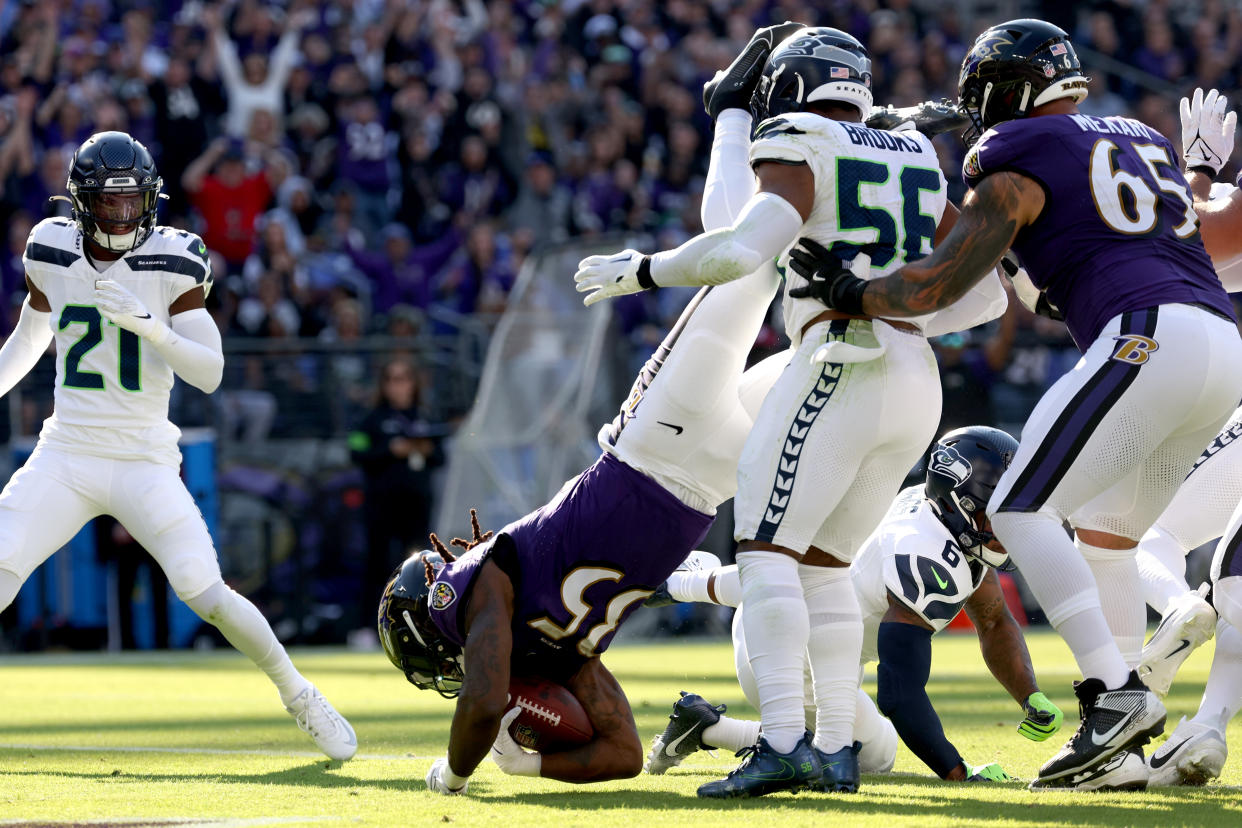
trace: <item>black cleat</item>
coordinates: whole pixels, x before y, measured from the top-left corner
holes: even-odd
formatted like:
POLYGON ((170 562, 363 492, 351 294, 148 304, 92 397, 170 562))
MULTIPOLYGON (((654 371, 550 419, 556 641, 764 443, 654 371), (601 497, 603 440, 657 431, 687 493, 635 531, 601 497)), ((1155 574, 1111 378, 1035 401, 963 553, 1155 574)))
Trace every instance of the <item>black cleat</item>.
POLYGON ((1132 747, 1140 747, 1162 732, 1167 713, 1159 698, 1140 681, 1136 673, 1132 671, 1126 684, 1115 690, 1106 690, 1102 681, 1093 678, 1075 684, 1075 692, 1079 699, 1081 721, 1078 729, 1059 753, 1042 767, 1033 787, 1060 787, 1055 782, 1063 777, 1072 777, 1105 764, 1105 760, 1132 747))
POLYGON ((856 793, 859 787, 860 775, 858 756, 862 744, 856 741, 850 746, 841 749, 831 754, 827 754, 813 747, 821 766, 821 776, 811 782, 808 786, 811 790, 826 793, 856 793))
POLYGON ((673 706, 673 711, 666 729, 654 740, 644 768, 650 775, 661 775, 670 768, 678 765, 688 756, 700 750, 712 750, 716 748, 703 742, 703 732, 718 721, 727 708, 724 704, 714 706, 698 695, 680 691, 681 697, 673 706))
POLYGON ((806 788, 809 783, 818 782, 821 774, 817 753, 811 746, 811 735, 808 730, 790 753, 782 754, 776 753, 761 736, 757 744, 739 751, 736 755, 743 758, 742 764, 724 779, 704 784, 696 791, 700 798, 750 798, 786 790, 795 792, 806 788))

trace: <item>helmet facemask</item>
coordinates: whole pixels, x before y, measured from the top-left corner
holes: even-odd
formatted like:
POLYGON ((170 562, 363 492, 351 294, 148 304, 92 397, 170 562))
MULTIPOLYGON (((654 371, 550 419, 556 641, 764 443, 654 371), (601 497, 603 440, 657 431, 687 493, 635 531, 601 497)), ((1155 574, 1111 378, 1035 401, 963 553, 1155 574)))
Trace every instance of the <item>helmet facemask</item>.
MULTIPOLYGON (((158 188, 137 189, 129 188, 117 188, 83 191, 79 188, 73 199, 75 219, 81 224, 83 233, 101 247, 111 252, 126 253, 141 244, 155 225, 158 188)), ((71 194, 74 189, 71 183, 71 194)))

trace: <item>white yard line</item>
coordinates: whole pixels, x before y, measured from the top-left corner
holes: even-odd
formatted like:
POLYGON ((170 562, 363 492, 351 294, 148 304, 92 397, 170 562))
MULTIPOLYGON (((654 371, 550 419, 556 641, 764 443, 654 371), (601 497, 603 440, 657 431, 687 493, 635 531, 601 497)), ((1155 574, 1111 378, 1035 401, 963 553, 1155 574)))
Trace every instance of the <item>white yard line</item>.
MULTIPOLYGON (((0 750, 65 751, 107 753, 111 752, 222 755, 247 755, 273 757, 304 758, 313 758, 331 762, 325 755, 319 752, 303 751, 283 751, 237 750, 184 747, 143 746, 86 745, 31 744, 22 743, 0 743, 0 750)), ((440 757, 433 756, 366 754, 357 754, 352 761, 361 760, 383 760, 387 761, 402 760, 427 761, 440 757)))
POLYGON ((148 826, 186 825, 195 828, 244 828, 251 826, 316 823, 342 820, 342 817, 300 817, 219 818, 167 817, 144 817, 96 819, 74 819, 64 823, 55 823, 40 819, 0 820, 0 825, 19 826, 28 825, 49 826, 58 824, 73 825, 92 825, 107 826, 111 828, 142 828, 148 826))

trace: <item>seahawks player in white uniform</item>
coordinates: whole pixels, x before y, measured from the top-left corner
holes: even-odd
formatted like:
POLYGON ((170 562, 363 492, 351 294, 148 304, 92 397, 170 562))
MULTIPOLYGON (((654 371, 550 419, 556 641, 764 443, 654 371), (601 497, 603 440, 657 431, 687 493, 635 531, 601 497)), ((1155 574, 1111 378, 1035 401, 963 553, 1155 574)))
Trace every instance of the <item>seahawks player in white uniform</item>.
POLYGON ((27 577, 90 520, 102 514, 113 515, 161 566, 177 595, 269 676, 289 713, 327 755, 340 761, 353 757, 358 744, 351 726, 292 664, 264 618, 250 602, 225 585, 207 527, 180 476, 179 430, 168 420, 168 399, 174 374, 210 394, 220 383, 223 365, 220 335, 203 302, 213 280, 206 249, 197 235, 155 224, 162 183, 148 149, 123 132, 93 134, 74 154, 67 183, 73 219, 45 219, 31 231, 23 259, 28 291, 16 329, 0 350, 0 394, 9 392, 56 340, 55 412, 46 420, 33 454, 0 493, 0 610, 10 605, 27 577))
MULTIPOLYGON (((849 569, 864 618, 863 664, 878 660, 878 701, 885 720, 867 695, 859 691, 854 733, 861 772, 887 772, 894 762, 897 736, 940 777, 947 780, 1008 781, 1010 777, 995 763, 977 768, 966 763, 946 736, 926 692, 931 659, 931 639, 964 607, 977 629, 985 663, 1027 714, 1018 729, 1025 737, 1042 742, 1058 730, 1063 713, 1038 689, 1022 633, 1009 611, 993 568, 1006 565, 1008 557, 991 535, 983 509, 1018 444, 1011 436, 994 428, 975 426, 944 434, 930 454, 925 484, 902 490, 849 569)), ((713 706, 698 695, 684 693, 673 709, 667 729, 654 740, 645 768, 652 774, 662 773, 697 750, 718 747, 736 750, 756 742, 760 723, 723 717, 724 706, 713 706)), ((739 595, 736 566, 713 569, 692 569, 675 573, 653 604, 700 600, 726 604, 739 595)), ((755 705, 757 695, 738 616, 745 612, 744 604, 733 622, 736 670, 747 699, 755 705)), ((807 721, 814 723, 814 707, 810 707, 807 721)))

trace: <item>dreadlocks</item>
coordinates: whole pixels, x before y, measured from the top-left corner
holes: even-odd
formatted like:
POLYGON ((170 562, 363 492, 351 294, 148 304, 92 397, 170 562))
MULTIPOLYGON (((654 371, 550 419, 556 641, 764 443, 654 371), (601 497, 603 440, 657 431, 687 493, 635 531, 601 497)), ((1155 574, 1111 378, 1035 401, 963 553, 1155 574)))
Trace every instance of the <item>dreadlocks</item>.
MULTIPOLYGON (((482 532, 477 515, 477 510, 473 508, 470 511, 472 537, 470 541, 460 538, 454 538, 450 541, 451 545, 458 547, 465 551, 469 550, 488 540, 494 535, 493 531, 482 532)), ((446 564, 455 561, 456 557, 440 539, 435 533, 430 533, 430 540, 433 548, 441 557, 446 564)), ((423 562, 426 574, 427 584, 431 585, 435 579, 435 572, 430 561, 424 558, 423 562)))

